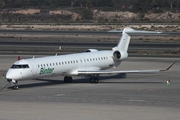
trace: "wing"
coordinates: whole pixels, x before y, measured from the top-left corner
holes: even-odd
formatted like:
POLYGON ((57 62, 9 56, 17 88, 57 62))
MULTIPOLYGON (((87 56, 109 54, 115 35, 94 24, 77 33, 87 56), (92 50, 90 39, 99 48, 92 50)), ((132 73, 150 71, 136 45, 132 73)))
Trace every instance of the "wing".
POLYGON ((98 71, 91 70, 87 71, 89 70, 82 71, 78 71, 78 75, 92 75, 107 74, 113 74, 128 73, 149 73, 162 72, 167 71, 178 61, 175 61, 175 62, 165 69, 159 70, 131 70, 119 71, 105 70, 96 70, 98 71))

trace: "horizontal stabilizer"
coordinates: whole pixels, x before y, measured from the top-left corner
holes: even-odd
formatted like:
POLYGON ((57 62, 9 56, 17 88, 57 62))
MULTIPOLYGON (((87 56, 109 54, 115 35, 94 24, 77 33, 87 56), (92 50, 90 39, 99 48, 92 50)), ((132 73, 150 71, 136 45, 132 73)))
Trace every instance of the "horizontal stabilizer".
MULTIPOLYGON (((150 31, 143 31, 131 29, 126 29, 128 30, 124 31, 126 33, 129 35, 137 36, 146 35, 166 35, 167 33, 166 34, 162 32, 150 31)), ((122 30, 112 30, 107 32, 111 33, 123 33, 124 32, 122 30)))

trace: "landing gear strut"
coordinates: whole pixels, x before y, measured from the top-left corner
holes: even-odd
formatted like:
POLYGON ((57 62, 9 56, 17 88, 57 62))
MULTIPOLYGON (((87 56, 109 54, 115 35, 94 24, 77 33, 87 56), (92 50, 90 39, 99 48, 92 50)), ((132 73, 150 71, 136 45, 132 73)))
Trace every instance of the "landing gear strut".
POLYGON ((90 83, 98 83, 99 82, 98 77, 94 76, 93 75, 90 79, 90 83))
POLYGON ((11 84, 11 82, 15 85, 11 87, 13 88, 11 89, 15 90, 18 90, 19 89, 18 85, 18 81, 14 80, 8 80, 10 79, 6 80, 11 84))
POLYGON ((72 83, 72 79, 73 81, 72 77, 66 76, 64 78, 64 83, 72 83))

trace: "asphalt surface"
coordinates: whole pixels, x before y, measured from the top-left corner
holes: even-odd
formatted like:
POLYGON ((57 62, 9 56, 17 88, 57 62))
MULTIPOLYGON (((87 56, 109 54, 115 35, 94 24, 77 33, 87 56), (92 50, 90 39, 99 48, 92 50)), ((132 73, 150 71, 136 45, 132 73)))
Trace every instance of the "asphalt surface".
MULTIPOLYGON (((73 83, 64 85, 62 76, 33 80, 19 81, 20 90, 13 90, 6 88, 0 91, 0 120, 10 120, 14 119, 25 120, 23 119, 30 120, 34 119, 39 120, 47 120, 51 119, 56 120, 60 119, 67 120, 71 119, 76 120, 111 120, 109 119, 117 120, 121 119, 126 120, 179 120, 180 106, 180 93, 179 95, 180 87, 179 75, 180 67, 180 58, 136 57, 129 57, 126 61, 122 62, 121 66, 114 70, 153 69, 164 69, 177 60, 177 62, 169 71, 160 73, 148 74, 137 74, 115 75, 107 75, 99 76, 100 82, 97 84, 89 84, 89 78, 73 77, 74 79, 73 83), (166 83, 167 79, 171 79, 171 83, 168 87, 166 83)), ((17 55, 0 55, 0 74, 3 75, 13 62, 17 60, 17 55)), ((0 80, 0 87, 3 88, 7 84, 6 80, 1 77, 0 80)), ((32 56, 25 55, 20 58, 28 58, 32 56)))
MULTIPOLYGON (((77 31, 73 30, 65 31, 57 30, 59 31, 55 30, 51 31, 52 30, 0 30, 0 34, 43 34, 41 35, 48 34, 52 34, 50 35, 54 34, 52 35, 57 34, 70 34, 72 35, 81 34, 79 35, 84 34, 95 34, 102 35, 100 34, 106 35, 107 33, 107 31, 77 31)), ((113 34, 118 34, 116 33, 108 33, 108 35, 113 34)))
MULTIPOLYGON (((36 38, 32 38, 35 40, 21 40, 13 38, 4 38, 2 37, 0 41, 0 46, 2 51, 9 51, 9 48, 12 48, 12 51, 16 51, 18 47, 19 48, 24 48, 22 47, 30 48, 34 47, 36 50, 36 46, 39 50, 39 48, 48 47, 51 49, 50 47, 62 47, 66 49, 72 48, 83 49, 91 48, 98 49, 98 48, 103 49, 110 49, 115 46, 117 45, 118 39, 115 43, 114 40, 110 40, 105 42, 104 40, 100 41, 96 40, 99 38, 95 39, 95 38, 89 42, 88 41, 76 40, 72 41, 71 39, 66 40, 65 38, 59 38, 61 39, 57 41, 57 39, 55 40, 49 38, 49 40, 48 41, 44 41, 43 38, 36 40, 36 38), (8 49, 3 49, 6 48, 8 49)), ((111 36, 117 35, 120 36, 116 33, 110 33, 106 31, 61 31, 35 30, 0 30, 0 34, 6 35, 7 34, 17 35, 18 34, 23 35, 27 34, 28 35, 61 35, 59 34, 68 35, 97 35, 106 36, 104 35, 111 36)), ((159 49, 172 49, 176 50, 179 49, 180 43, 150 43, 146 42, 142 43, 143 42, 138 43, 130 42, 129 48, 130 50, 147 49, 154 49, 158 50, 159 49)), ((180 33, 178 32, 169 32, 168 35, 174 35, 176 36, 180 35, 180 33)), ((79 39, 83 39, 81 38, 76 38, 79 39)), ((167 34, 167 32, 164 33, 167 34)))
MULTIPOLYGON (((39 47, 43 46, 48 47, 60 47, 58 46, 65 47, 82 47, 89 48, 87 47, 97 48, 101 47, 101 48, 105 47, 106 48, 111 48, 117 45, 117 43, 107 42, 77 42, 73 42, 53 41, 48 42, 44 41, 43 42, 41 41, 2 41, 1 39, 0 44, 0 46, 13 46, 26 47, 24 46, 30 47, 28 46, 35 47, 39 47)), ((175 49, 176 48, 180 48, 180 43, 130 43, 129 48, 130 49, 166 49, 171 48, 175 49)))
MULTIPOLYGON (((0 34, 43 34, 41 35, 46 34, 74 34, 72 35, 81 34, 79 35, 84 34, 90 34, 105 35, 109 35, 118 34, 114 32, 102 31, 84 31, 70 30, 66 31, 58 30, 0 30, 0 34)), ((158 34, 160 35, 164 35, 162 36, 166 35, 179 36, 180 34, 180 32, 163 32, 163 34, 158 34)), ((133 34, 136 35, 138 34, 133 34)))

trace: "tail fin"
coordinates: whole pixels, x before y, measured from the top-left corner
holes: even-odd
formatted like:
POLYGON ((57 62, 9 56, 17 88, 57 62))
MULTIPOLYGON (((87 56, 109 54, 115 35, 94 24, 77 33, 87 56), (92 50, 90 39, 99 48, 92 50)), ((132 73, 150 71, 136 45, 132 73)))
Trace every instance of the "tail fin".
POLYGON ((126 33, 128 31, 135 31, 133 29, 129 28, 125 28, 122 33, 122 35, 117 46, 118 47, 114 47, 119 50, 126 51, 127 52, 129 45, 131 37, 131 36, 126 33))
POLYGON ((111 32, 116 32, 120 33, 118 32, 122 33, 122 36, 120 40, 119 41, 119 42, 117 46, 113 48, 113 51, 118 50, 127 52, 129 45, 131 37, 131 35, 158 35, 162 33, 163 32, 148 31, 137 31, 131 28, 127 28, 129 27, 123 29, 125 30, 122 31, 115 31, 117 30, 113 31, 108 31, 111 32))

